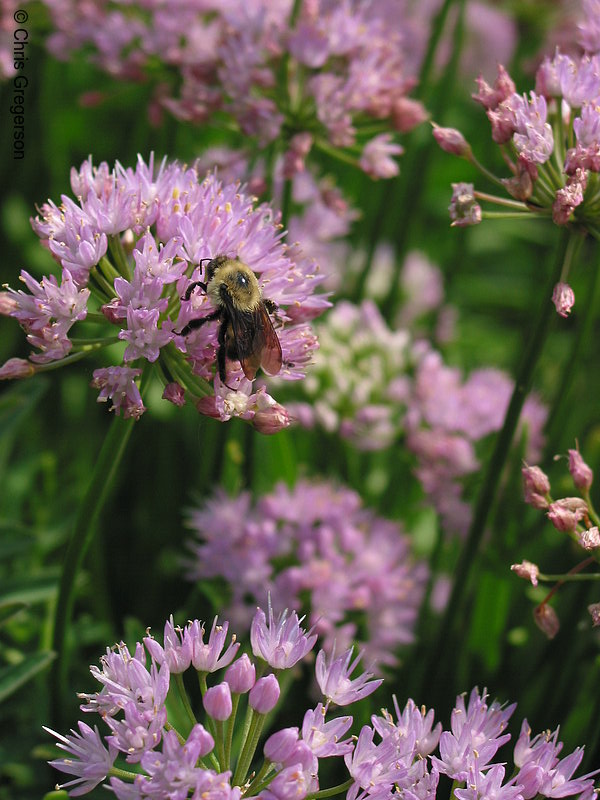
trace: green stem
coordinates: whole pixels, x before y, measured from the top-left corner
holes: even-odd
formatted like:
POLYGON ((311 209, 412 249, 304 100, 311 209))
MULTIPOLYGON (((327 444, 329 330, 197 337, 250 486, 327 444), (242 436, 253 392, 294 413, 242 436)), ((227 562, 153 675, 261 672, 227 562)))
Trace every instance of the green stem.
POLYGON ((292 182, 289 178, 285 178, 283 183, 281 207, 281 223, 284 230, 287 230, 290 214, 292 198, 292 182))
POLYGON ((575 582, 596 581, 600 580, 600 573, 585 573, 572 575, 566 574, 561 574, 553 575, 538 573, 538 579, 543 581, 564 583, 569 582, 575 582))
POLYGON ((274 764, 266 760, 263 765, 244 793, 245 797, 250 797, 254 794, 258 794, 272 779, 272 777, 266 779, 270 771, 274 770, 274 764))
POLYGON ((426 96, 430 88, 430 82, 437 51, 450 9, 455 0, 445 0, 433 22, 430 35, 420 71, 419 82, 416 88, 416 95, 421 98, 426 96))
MULTIPOLYGON (((395 250, 396 256, 390 291, 382 306, 383 315, 389 321, 393 319, 400 299, 401 287, 400 276, 410 235, 414 231, 415 219, 418 213, 422 194, 426 183, 428 169, 434 160, 431 154, 436 141, 428 131, 425 140, 418 127, 411 138, 411 145, 407 145, 403 166, 398 184, 399 190, 390 207, 394 209, 399 208, 404 211, 399 218, 395 236, 395 250)), ((448 107, 456 77, 464 31, 465 0, 457 0, 458 8, 458 16, 454 31, 452 56, 436 90, 436 94, 430 105, 430 110, 434 119, 441 120, 445 111, 448 107)), ((447 0, 438 18, 442 16, 442 11, 447 12, 452 0, 447 0)), ((379 213, 384 213, 385 209, 381 209, 379 213)), ((437 19, 433 27, 439 23, 437 19)))
MULTIPOLYGON (((95 533, 97 522, 113 484, 134 425, 134 421, 116 415, 96 461, 90 483, 78 509, 74 527, 65 555, 54 616, 52 638, 52 649, 58 654, 49 676, 51 712, 56 725, 63 727, 63 711, 67 707, 65 703, 70 656, 67 639, 74 604, 76 582, 87 551, 95 533)), ((143 388, 150 373, 147 369, 141 382, 143 388)))
POLYGON ((74 363, 86 357, 93 352, 100 349, 111 342, 105 342, 104 344, 96 343, 83 346, 82 349, 77 352, 56 361, 50 362, 46 364, 35 365, 35 372, 37 373, 53 371, 69 364, 74 363))
POLYGON ((117 267, 119 273, 129 281, 131 281, 131 272, 128 260, 122 245, 120 237, 118 235, 108 236, 108 243, 109 249, 117 267))
POLYGON ((343 783, 328 789, 321 790, 315 793, 309 794, 304 800, 313 800, 317 798, 324 798, 333 796, 339 794, 348 790, 353 783, 352 779, 349 779, 343 783))
POLYGON ((422 674, 422 686, 438 686, 443 682, 440 671, 447 670, 449 649, 455 650, 456 644, 452 639, 460 612, 468 587, 468 579, 475 564, 487 521, 519 419, 521 410, 532 382, 533 374, 547 336, 551 320, 556 312, 550 300, 552 289, 561 273, 565 259, 570 257, 575 242, 573 233, 568 229, 562 229, 555 258, 545 290, 542 295, 539 309, 533 332, 529 338, 515 381, 515 385, 502 428, 496 439, 493 452, 487 467, 468 534, 454 570, 453 588, 435 640, 436 644, 422 674))
POLYGON ((224 759, 222 767, 223 771, 229 770, 231 761, 231 753, 234 728, 241 695, 237 693, 232 693, 232 713, 227 721, 224 738, 225 742, 224 759))
POLYGON ((138 775, 138 773, 134 773, 124 769, 113 766, 109 769, 108 775, 116 777, 126 781, 129 783, 133 783, 133 782, 138 775))
POLYGON ((222 772, 226 770, 225 761, 224 734, 224 723, 220 720, 215 720, 215 728, 216 734, 215 739, 216 749, 216 753, 219 764, 219 772, 222 772))
POLYGON ((190 722, 192 727, 197 724, 197 720, 192 709, 184 683, 182 673, 176 673, 174 685, 176 689, 180 701, 190 722))
POLYGON ((244 783, 254 755, 262 730, 266 715, 253 711, 248 734, 243 745, 232 782, 233 786, 240 786, 244 783))

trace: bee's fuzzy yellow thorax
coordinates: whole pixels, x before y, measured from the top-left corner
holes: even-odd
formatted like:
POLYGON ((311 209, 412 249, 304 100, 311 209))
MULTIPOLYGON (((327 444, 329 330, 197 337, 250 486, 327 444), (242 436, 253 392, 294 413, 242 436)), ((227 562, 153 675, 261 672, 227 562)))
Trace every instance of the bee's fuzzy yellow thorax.
POLYGON ((218 267, 207 286, 207 293, 215 306, 223 305, 222 291, 225 291, 236 309, 240 311, 253 311, 261 301, 261 291, 255 274, 249 267, 239 260, 230 259, 218 267))

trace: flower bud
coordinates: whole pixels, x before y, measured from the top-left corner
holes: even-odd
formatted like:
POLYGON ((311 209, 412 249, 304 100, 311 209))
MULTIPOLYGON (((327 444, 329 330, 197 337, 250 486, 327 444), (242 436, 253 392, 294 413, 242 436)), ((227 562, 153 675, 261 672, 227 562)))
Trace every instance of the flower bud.
POLYGON ((254 665, 250 660, 247 654, 244 654, 229 666, 225 673, 225 680, 229 686, 232 693, 239 694, 243 694, 251 690, 255 683, 256 679, 256 670, 254 665))
POLYGON ((269 435, 276 433, 290 425, 290 418, 287 410, 278 402, 266 408, 258 410, 253 417, 252 422, 254 428, 262 434, 269 435))
POLYGON ((564 318, 568 317, 575 302, 575 296, 571 287, 567 284, 563 282, 560 282, 555 285, 552 296, 552 302, 554 303, 557 313, 564 318))
POLYGON ((206 711, 213 719, 220 721, 225 721, 231 716, 232 710, 232 701, 230 688, 227 682, 223 682, 215 686, 209 688, 204 695, 203 700, 203 704, 206 711))
POLYGON ((440 148, 448 153, 462 157, 468 157, 471 151, 471 147, 467 142, 461 132, 456 129, 441 127, 433 123, 433 135, 440 148))
POLYGON ((564 498, 550 504, 547 514, 548 518, 557 530, 561 532, 571 532, 575 531, 576 525, 588 513, 587 504, 581 498, 573 497, 571 498, 564 498))
POLYGON ((212 736, 204 727, 204 726, 198 723, 199 724, 194 725, 187 739, 187 745, 193 744, 198 746, 198 757, 202 758, 213 750, 215 744, 212 736))
POLYGON ((546 603, 541 603, 534 611, 534 619, 536 624, 545 634, 549 639, 553 639, 559 631, 560 623, 557 615, 553 608, 546 603))
POLYGON ((539 569, 537 565, 524 559, 520 564, 515 564, 511 565, 511 570, 515 572, 517 576, 531 581, 531 582, 534 587, 538 585, 538 581, 539 569))
POLYGON ((573 479, 576 488, 582 491, 586 491, 590 489, 593 479, 593 472, 589 466, 585 463, 578 450, 573 449, 569 449, 569 471, 573 479))
POLYGON ((36 371, 34 364, 25 359, 17 358, 10 358, 4 365, 0 366, 0 380, 5 379, 13 379, 31 377, 36 371))
POLYGON ((580 533, 577 533, 578 542, 583 549, 589 551, 594 550, 600 547, 600 532, 597 526, 594 526, 580 533))
POLYGON ((595 627, 600 626, 600 603, 596 603, 590 604, 587 608, 592 618, 592 626, 595 627))
POLYGON ((522 470, 524 497, 526 503, 538 509, 545 509, 549 506, 547 496, 550 492, 550 483, 548 477, 539 467, 526 465, 522 470))
POLYGON ((289 762, 290 755, 295 752, 295 748, 298 741, 299 731, 297 727, 289 727, 276 732, 269 737, 265 743, 264 748, 264 754, 266 759, 275 763, 285 764, 289 762))
POLYGON ((249 704, 252 709, 261 714, 267 714, 274 708, 278 701, 280 694, 280 688, 276 677, 273 673, 259 679, 250 691, 249 696, 249 704))
POLYGON ((180 407, 185 405, 185 393, 183 388, 178 382, 171 382, 165 386, 162 396, 162 398, 171 402, 175 405, 180 407))
POLYGON ((395 129, 401 133, 407 133, 423 122, 428 118, 428 114, 422 103, 411 98, 403 96, 397 99, 393 105, 391 115, 392 123, 395 129))

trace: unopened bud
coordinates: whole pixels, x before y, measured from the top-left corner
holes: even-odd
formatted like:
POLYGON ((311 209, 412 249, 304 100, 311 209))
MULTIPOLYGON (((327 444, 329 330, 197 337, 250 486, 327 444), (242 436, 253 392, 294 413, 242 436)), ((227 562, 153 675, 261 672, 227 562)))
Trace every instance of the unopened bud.
POLYGON ((567 284, 563 282, 560 282, 555 285, 552 296, 552 302, 554 303, 557 313, 564 318, 568 317, 575 302, 575 296, 571 287, 567 284))
POLYGON ((263 434, 270 435, 276 433, 290 425, 290 418, 287 410, 281 405, 276 402, 257 411, 252 419, 252 423, 256 430, 263 434))
POLYGON ((14 379, 30 377, 35 373, 36 369, 34 364, 27 360, 19 358, 11 358, 0 367, 0 380, 7 379, 14 379))
POLYGON ((525 466, 522 470, 524 497, 526 503, 538 509, 544 509, 548 507, 548 501, 547 497, 550 492, 550 483, 548 477, 538 466, 525 466))
POLYGON ((265 743, 264 748, 264 755, 270 761, 276 763, 285 764, 295 750, 298 741, 299 731, 297 727, 289 727, 276 732, 269 737, 265 743))
POLYGON ((574 449, 569 449, 569 471, 573 479, 576 488, 582 491, 586 491, 590 489, 593 481, 593 470, 585 463, 578 450, 574 449))
POLYGON ((534 619, 536 624, 549 639, 553 639, 559 631, 560 623, 557 615, 553 608, 546 603, 541 603, 534 611, 534 619))
POLYGON ((592 618, 592 626, 595 627, 600 626, 600 603, 596 603, 590 604, 587 608, 592 618))
POLYGON ((279 700, 280 692, 279 682, 274 674, 271 674, 259 679, 249 693, 249 704, 252 709, 261 714, 267 714, 273 709, 279 700))
POLYGON ((232 701, 230 687, 225 681, 215 686, 208 688, 203 697, 203 704, 206 711, 213 719, 220 721, 225 721, 231 716, 232 710, 232 701))
POLYGON ((254 665, 250 660, 247 654, 243 654, 240 658, 233 662, 228 668, 225 673, 225 680, 229 685, 232 692, 236 694, 243 694, 251 690, 255 683, 256 679, 256 670, 254 665))
POLYGON ((579 543, 583 549, 589 551, 594 550, 600 547, 600 532, 597 526, 593 526, 580 533, 577 533, 577 538, 579 543))
POLYGON ((401 133, 407 133, 423 122, 428 118, 428 113, 421 102, 408 97, 402 96, 394 103, 391 114, 392 122, 394 129, 401 133))
POLYGON ((561 532, 574 532, 578 522, 582 520, 588 513, 587 505, 583 499, 575 497, 570 498, 564 498, 550 504, 547 514, 548 518, 557 530, 561 532))
POLYGON ((471 152, 471 148, 460 131, 456 129, 441 127, 433 123, 433 135, 439 145, 445 152, 462 157, 467 157, 471 152))
POLYGON ((171 402, 177 406, 181 406, 185 405, 185 393, 183 388, 178 382, 171 382, 165 386, 162 396, 162 398, 171 402))

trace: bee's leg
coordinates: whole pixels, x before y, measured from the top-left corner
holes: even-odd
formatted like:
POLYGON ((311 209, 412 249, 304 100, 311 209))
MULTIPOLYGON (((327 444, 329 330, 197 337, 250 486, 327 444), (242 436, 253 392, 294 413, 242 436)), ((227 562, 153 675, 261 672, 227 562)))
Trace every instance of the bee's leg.
POLYGON ((186 336, 193 330, 197 329, 207 322, 212 321, 219 318, 221 311, 217 310, 212 313, 204 317, 198 318, 190 321, 179 333, 179 335, 186 336))
POLYGON ((274 313, 279 310, 279 306, 273 300, 267 299, 263 299, 263 303, 266 308, 269 312, 270 313, 274 313))
POLYGON ((184 295, 183 299, 189 300, 195 288, 200 287, 206 294, 207 288, 206 283, 199 281, 195 281, 189 285, 184 295))

